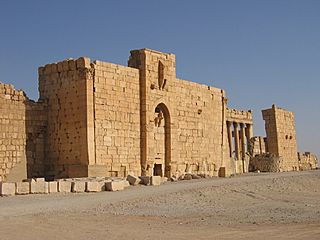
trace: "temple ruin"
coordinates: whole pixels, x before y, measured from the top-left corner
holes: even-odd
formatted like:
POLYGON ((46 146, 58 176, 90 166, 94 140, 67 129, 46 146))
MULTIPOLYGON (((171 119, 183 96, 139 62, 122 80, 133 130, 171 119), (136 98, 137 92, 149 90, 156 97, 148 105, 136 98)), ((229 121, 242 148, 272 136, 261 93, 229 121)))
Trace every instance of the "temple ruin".
POLYGON ((107 176, 124 177, 130 174, 138 176, 170 176, 186 172, 207 174, 211 176, 224 176, 251 171, 280 171, 303 170, 316 168, 317 158, 310 153, 297 153, 297 147, 293 113, 286 111, 275 106, 263 111, 263 117, 266 122, 266 137, 254 137, 252 111, 242 111, 228 108, 226 94, 224 90, 176 78, 176 64, 175 55, 147 49, 132 50, 127 66, 99 61, 92 61, 88 58, 69 59, 39 67, 39 100, 35 102, 27 98, 23 91, 15 90, 12 85, 0 84, 0 181, 18 181, 25 178, 38 177, 55 178, 107 176))

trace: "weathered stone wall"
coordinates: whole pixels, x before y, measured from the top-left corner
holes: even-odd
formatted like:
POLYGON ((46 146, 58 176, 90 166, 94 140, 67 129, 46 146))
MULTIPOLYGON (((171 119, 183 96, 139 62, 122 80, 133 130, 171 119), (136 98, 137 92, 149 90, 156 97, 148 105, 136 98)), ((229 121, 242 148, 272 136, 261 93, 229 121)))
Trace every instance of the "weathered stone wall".
POLYGON ((163 53, 147 49, 131 51, 129 62, 129 66, 139 69, 140 81, 140 105, 141 162, 142 174, 147 175, 160 174, 168 176, 177 172, 201 172, 205 171, 213 175, 217 175, 220 167, 226 167, 230 171, 230 158, 224 160, 224 151, 226 150, 225 113, 225 94, 223 90, 204 85, 182 80, 176 78, 176 72, 175 55, 163 53), (158 136, 161 132, 162 137, 158 136))
POLYGON ((94 161, 94 140, 93 133, 94 129, 93 116, 93 72, 90 65, 90 59, 86 58, 80 58, 76 60, 71 59, 56 63, 48 64, 44 67, 39 67, 39 84, 40 98, 48 103, 48 117, 46 158, 46 174, 49 176, 62 177, 80 177, 88 175, 88 164, 94 161))
POLYGON ((44 103, 36 103, 28 99, 23 91, 17 90, 11 85, 0 83, 0 167, 0 181, 18 181, 27 177, 40 176, 44 175, 43 163, 44 159, 44 142, 46 126, 45 105, 44 103))
POLYGON ((90 59, 82 58, 75 60, 70 59, 39 68, 39 79, 40 99, 47 103, 48 111, 47 143, 45 169, 47 175, 57 177, 104 176, 122 176, 130 173, 148 175, 164 175, 169 176, 177 172, 205 172, 216 176, 220 167, 224 169, 225 174, 233 173, 234 166, 228 154, 225 119, 226 110, 225 91, 176 78, 175 67, 175 56, 146 49, 131 51, 129 67, 98 61, 90 63, 90 59))
POLYGON ((139 175, 141 171, 140 164, 140 107, 139 84, 139 71, 136 69, 105 62, 98 61, 94 61, 93 66, 95 71, 94 86, 94 92, 95 136, 95 140, 96 166, 92 166, 91 171, 96 171, 99 175, 108 176, 125 176, 129 173, 139 175))
POLYGON ((298 152, 299 164, 299 170, 309 170, 316 169, 318 166, 318 161, 316 155, 312 154, 309 152, 298 152))
POLYGON ((264 154, 256 155, 250 159, 249 167, 249 171, 252 172, 256 171, 267 172, 281 172, 284 170, 280 167, 283 166, 283 161, 282 157, 276 156, 272 154, 266 153, 264 154))
POLYGON ((281 167, 282 170, 287 171, 298 170, 299 167, 298 164, 296 134, 294 118, 294 114, 284 109, 282 109, 273 105, 271 109, 264 110, 262 111, 263 117, 265 121, 265 127, 266 131, 267 139, 268 152, 276 155, 277 156, 281 156, 284 160, 281 167))

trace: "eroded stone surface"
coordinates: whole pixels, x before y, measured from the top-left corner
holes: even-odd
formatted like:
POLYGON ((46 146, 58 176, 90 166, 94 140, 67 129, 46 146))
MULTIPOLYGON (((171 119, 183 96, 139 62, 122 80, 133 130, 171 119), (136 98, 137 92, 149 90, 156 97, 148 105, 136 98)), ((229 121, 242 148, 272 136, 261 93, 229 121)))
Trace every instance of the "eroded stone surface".
POLYGON ((296 133, 293 113, 275 106, 263 111, 263 117, 266 122, 266 142, 264 137, 253 139, 253 123, 252 112, 228 108, 226 92, 221 89, 176 78, 176 59, 174 54, 164 53, 149 49, 131 50, 127 67, 103 61, 92 61, 88 58, 69 59, 39 67, 39 101, 35 102, 28 99, 23 91, 14 89, 12 85, 0 83, 0 181, 17 182, 27 178, 35 178, 36 182, 53 179, 91 177, 126 177, 129 173, 134 176, 160 176, 168 178, 186 173, 226 177, 236 173, 248 172, 250 159, 257 154, 271 153, 285 160, 278 167, 280 171, 302 170, 316 168, 316 157, 307 153, 297 155, 296 133))

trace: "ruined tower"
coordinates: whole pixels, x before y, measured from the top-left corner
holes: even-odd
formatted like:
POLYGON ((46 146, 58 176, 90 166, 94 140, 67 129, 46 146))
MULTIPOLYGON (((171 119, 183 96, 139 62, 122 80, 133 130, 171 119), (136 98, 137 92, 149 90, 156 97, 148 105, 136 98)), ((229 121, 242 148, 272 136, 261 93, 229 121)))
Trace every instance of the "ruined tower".
POLYGON ((297 150, 297 145, 295 125, 294 116, 293 112, 291 112, 273 105, 271 109, 262 110, 263 119, 265 120, 265 127, 267 138, 267 146, 268 152, 273 154, 278 157, 283 158, 279 166, 281 171, 287 171, 298 170, 299 168, 297 150))

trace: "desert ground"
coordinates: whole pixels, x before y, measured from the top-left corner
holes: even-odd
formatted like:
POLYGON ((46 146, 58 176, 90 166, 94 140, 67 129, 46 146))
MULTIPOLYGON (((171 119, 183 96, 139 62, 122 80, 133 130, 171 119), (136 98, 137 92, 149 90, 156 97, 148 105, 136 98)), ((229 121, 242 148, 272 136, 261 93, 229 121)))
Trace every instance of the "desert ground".
POLYGON ((41 239, 41 240, 66 239, 171 239, 320 239, 320 170, 303 172, 271 173, 248 174, 227 178, 215 178, 173 182, 169 182, 159 186, 140 186, 130 187, 120 192, 105 192, 97 193, 34 195, 7 197, 0 197, 0 240, 41 239))

